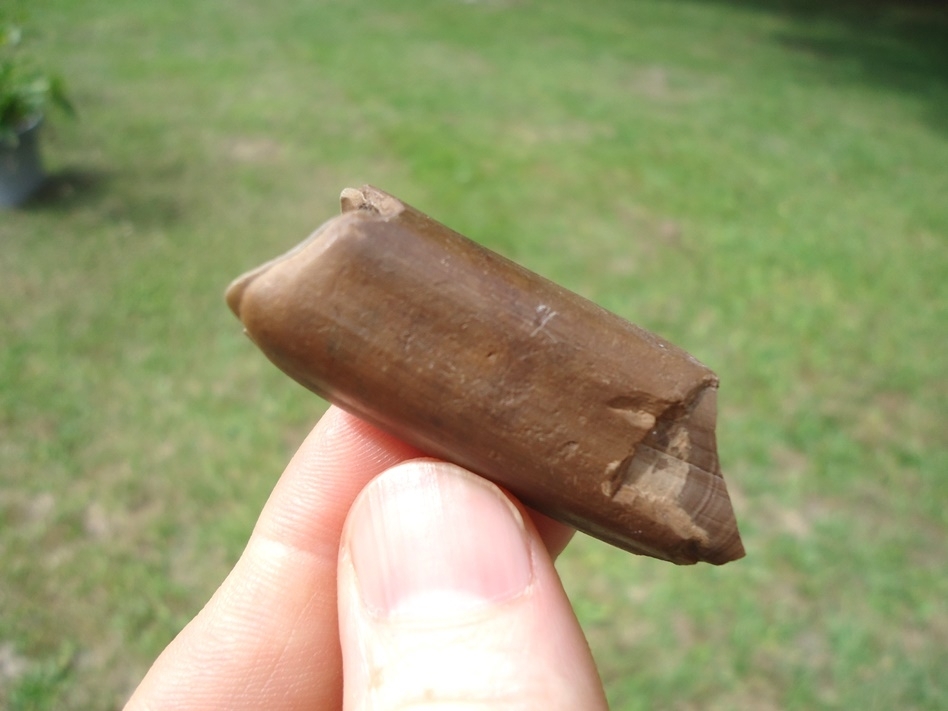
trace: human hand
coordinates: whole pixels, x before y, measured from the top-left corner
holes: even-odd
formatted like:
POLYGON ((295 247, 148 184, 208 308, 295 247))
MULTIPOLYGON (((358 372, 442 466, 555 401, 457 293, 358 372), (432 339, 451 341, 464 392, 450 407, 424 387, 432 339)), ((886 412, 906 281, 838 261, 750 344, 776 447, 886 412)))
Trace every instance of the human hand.
POLYGON ((551 561, 569 541, 571 530, 526 509, 492 484, 454 465, 421 457, 421 453, 336 408, 331 408, 304 442, 276 486, 238 563, 206 606, 159 657, 126 706, 126 711, 178 709, 344 709, 348 711, 382 709, 606 709, 603 691, 584 638, 551 561))

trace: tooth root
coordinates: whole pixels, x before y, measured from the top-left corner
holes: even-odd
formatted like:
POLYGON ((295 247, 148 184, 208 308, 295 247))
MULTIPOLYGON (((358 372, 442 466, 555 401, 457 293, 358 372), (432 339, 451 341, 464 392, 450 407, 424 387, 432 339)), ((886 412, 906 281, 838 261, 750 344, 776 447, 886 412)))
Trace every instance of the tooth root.
POLYGON ((342 215, 330 220, 299 247, 234 281, 226 299, 252 339, 276 365, 307 388, 432 455, 452 461, 502 485, 535 509, 627 550, 683 564, 705 561, 720 565, 745 554, 718 461, 715 437, 717 379, 713 372, 679 348, 478 245, 382 191, 367 186, 342 192, 342 215))

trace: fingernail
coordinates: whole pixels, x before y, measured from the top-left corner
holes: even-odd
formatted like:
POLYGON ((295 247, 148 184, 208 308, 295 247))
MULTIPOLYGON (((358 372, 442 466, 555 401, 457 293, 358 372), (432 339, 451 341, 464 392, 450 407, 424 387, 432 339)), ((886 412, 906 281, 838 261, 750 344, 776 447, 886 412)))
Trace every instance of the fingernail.
POLYGON ((396 466, 373 481, 354 504, 347 526, 347 542, 364 604, 377 615, 417 616, 448 615, 513 598, 522 593, 532 580, 533 572, 527 536, 521 514, 496 486, 456 466, 434 461, 415 461, 396 466))

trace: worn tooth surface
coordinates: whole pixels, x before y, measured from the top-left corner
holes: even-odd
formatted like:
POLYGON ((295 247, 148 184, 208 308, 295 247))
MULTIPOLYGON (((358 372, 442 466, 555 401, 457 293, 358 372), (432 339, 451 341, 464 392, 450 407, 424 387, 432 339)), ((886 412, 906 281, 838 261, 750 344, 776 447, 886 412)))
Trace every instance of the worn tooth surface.
POLYGON ((684 564, 700 561, 721 564, 745 555, 719 464, 715 436, 717 376, 683 350, 467 239, 380 190, 367 186, 342 192, 342 211, 294 250, 236 279, 227 290, 227 303, 244 324, 250 337, 278 367, 312 391, 433 455, 457 463, 504 486, 533 508, 629 551, 684 564))

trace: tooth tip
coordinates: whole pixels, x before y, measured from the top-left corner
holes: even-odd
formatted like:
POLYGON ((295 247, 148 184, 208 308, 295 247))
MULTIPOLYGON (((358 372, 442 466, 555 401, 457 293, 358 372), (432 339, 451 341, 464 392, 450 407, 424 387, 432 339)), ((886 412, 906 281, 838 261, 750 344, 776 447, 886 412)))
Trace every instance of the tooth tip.
POLYGON ((746 553, 740 534, 735 513, 725 490, 723 494, 725 500, 717 513, 717 520, 708 532, 709 539, 704 549, 703 560, 716 565, 720 565, 743 558, 746 553))
POLYGON ((711 563, 717 565, 722 565, 745 557, 746 551, 735 527, 733 534, 722 546, 714 550, 713 555, 709 556, 707 560, 711 563))

